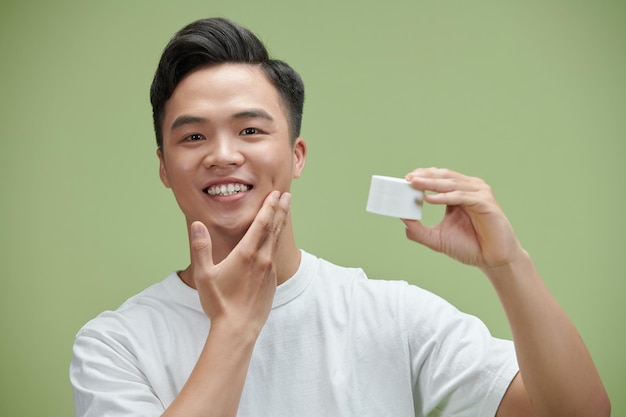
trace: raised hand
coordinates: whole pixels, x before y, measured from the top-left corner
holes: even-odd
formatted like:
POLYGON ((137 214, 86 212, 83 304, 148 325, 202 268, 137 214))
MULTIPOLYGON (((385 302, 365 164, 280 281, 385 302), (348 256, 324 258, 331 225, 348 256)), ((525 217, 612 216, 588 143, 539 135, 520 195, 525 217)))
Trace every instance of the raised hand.
POLYGON ((232 330, 239 331, 249 330, 254 338, 259 333, 268 316, 277 284, 274 257, 276 247, 287 219, 290 205, 290 194, 274 191, 268 195, 248 231, 239 243, 223 261, 217 264, 213 263, 211 237, 205 225, 200 222, 194 222, 190 229, 191 263, 192 276, 204 310, 211 320, 213 326, 224 324, 232 330))
POLYGON ((418 221, 404 220, 407 237, 464 263, 480 267, 490 279, 507 315, 515 344, 520 373, 512 382, 500 405, 497 416, 601 416, 610 416, 610 404, 600 378, 580 335, 544 284, 529 256, 521 247, 508 220, 497 203, 490 187, 481 179, 466 176, 446 169, 428 168, 412 170, 406 177, 413 187, 426 192, 424 198, 427 203, 446 205, 446 211, 441 223, 428 228, 418 221))
POLYGON ((430 168, 419 168, 406 175, 406 179, 417 189, 425 191, 424 200, 431 204, 446 205, 445 215, 440 223, 432 227, 427 227, 417 220, 404 220, 407 237, 432 249, 443 253, 463 263, 484 268, 495 267, 512 262, 523 253, 522 249, 508 220, 498 204, 490 187, 482 179, 466 176, 448 169, 430 168))

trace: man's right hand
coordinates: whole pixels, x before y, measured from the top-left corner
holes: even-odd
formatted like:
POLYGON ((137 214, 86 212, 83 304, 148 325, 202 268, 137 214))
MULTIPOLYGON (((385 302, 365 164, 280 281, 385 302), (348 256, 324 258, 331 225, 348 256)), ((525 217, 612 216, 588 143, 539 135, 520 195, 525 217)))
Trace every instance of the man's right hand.
POLYGON ((211 320, 211 327, 227 326, 230 331, 241 332, 256 339, 268 317, 277 284, 274 262, 275 249, 287 219, 290 206, 290 194, 273 191, 266 198, 262 206, 246 234, 229 255, 221 262, 214 264, 212 253, 212 244, 209 232, 205 225, 198 221, 192 223, 190 229, 191 273, 204 311, 211 320))
POLYGON ((213 260, 211 236, 205 225, 197 220, 190 225, 191 274, 203 308, 212 323, 206 342, 195 366, 182 390, 162 416, 179 416, 236 415, 254 345, 258 336, 268 317, 277 285, 274 257, 281 233, 287 221, 291 194, 274 191, 268 195, 247 232, 230 254, 216 265, 213 260))

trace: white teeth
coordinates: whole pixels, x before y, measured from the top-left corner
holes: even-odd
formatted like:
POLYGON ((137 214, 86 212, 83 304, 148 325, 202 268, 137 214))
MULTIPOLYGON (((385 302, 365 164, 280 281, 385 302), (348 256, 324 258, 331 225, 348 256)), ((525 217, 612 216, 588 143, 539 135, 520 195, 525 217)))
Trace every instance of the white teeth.
POLYGON ((235 183, 216 185, 209 187, 206 191, 209 195, 222 196, 226 196, 246 191, 250 188, 248 185, 235 183))

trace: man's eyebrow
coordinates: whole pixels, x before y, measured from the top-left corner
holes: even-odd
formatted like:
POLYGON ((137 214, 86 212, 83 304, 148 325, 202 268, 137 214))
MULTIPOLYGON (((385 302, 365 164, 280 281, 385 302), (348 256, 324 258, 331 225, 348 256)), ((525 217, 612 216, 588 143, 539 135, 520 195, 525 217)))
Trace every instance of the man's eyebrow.
POLYGON ((197 116, 185 115, 181 115, 175 119, 170 128, 172 131, 179 127, 184 125, 191 124, 204 123, 208 121, 208 119, 201 117, 197 116))
MULTIPOLYGON (((236 120, 241 119, 258 118, 265 119, 270 121, 274 121, 274 119, 269 113, 262 109, 249 109, 236 113, 231 117, 236 120)), ((171 125, 170 130, 172 131, 183 125, 191 124, 206 123, 209 119, 202 117, 198 116, 186 115, 182 115, 177 117, 171 125)))
POLYGON ((235 119, 239 119, 258 118, 265 119, 270 121, 274 121, 274 119, 269 113, 262 109, 250 109, 234 114, 232 118, 235 119))

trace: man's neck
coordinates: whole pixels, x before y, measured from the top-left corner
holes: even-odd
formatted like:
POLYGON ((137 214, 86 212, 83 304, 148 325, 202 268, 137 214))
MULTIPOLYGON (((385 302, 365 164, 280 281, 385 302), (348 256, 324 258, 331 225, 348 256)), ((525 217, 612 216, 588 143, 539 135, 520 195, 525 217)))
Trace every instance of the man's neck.
MULTIPOLYGON (((301 257, 301 253, 296 245, 291 220, 292 219, 288 219, 274 250, 274 267, 277 277, 278 286, 290 278, 297 272, 300 265, 301 257)), ((218 235, 211 235, 211 241, 213 248, 213 261, 216 265, 221 262, 230 255, 241 239, 240 238, 218 235)), ((180 278, 189 286, 195 288, 191 266, 190 264, 187 268, 179 273, 180 278)))

